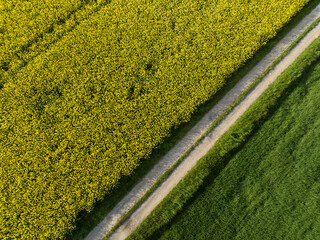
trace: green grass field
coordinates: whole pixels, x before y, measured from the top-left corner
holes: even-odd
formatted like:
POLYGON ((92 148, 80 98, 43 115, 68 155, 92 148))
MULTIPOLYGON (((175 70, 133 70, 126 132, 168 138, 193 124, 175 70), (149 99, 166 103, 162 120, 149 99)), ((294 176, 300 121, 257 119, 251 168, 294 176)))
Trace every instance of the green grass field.
POLYGON ((248 142, 230 161, 221 172, 198 191, 198 195, 191 200, 185 210, 172 221, 172 226, 165 231, 160 233, 162 239, 317 239, 320 235, 320 184, 319 180, 320 174, 320 93, 320 63, 314 67, 312 72, 303 76, 297 86, 288 93, 269 119, 265 121, 248 142))

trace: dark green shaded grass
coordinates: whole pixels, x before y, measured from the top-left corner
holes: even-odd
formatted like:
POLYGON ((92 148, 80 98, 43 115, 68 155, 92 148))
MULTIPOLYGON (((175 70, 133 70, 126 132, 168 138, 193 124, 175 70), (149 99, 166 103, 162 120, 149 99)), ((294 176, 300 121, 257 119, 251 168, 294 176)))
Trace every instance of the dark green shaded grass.
MULTIPOLYGON (((284 72, 248 110, 222 137, 203 159, 202 158, 183 180, 179 183, 136 230, 128 239, 158 239, 171 225, 176 226, 179 220, 196 200, 199 196, 203 195, 208 185, 211 185, 222 173, 234 155, 240 149, 249 141, 251 136, 258 131, 265 121, 272 116, 282 103, 293 90, 305 85, 305 80, 315 65, 319 61, 320 55, 320 37, 284 72)), ((194 226, 188 226, 194 233, 198 232, 197 226, 209 219, 200 219, 194 216, 192 220, 197 221, 194 226)), ((294 102, 305 97, 305 93, 309 87, 308 86, 290 99, 294 102)), ((221 186, 219 190, 224 199, 228 200, 231 195, 230 191, 223 192, 225 186, 221 186)), ((320 110, 308 108, 305 112, 295 112, 297 116, 304 115, 309 112, 320 110)), ((207 202, 209 208, 222 209, 221 205, 211 205, 207 202)), ((259 153, 259 142, 252 147, 259 153)), ((241 184, 233 187, 240 191, 243 188, 241 184)), ((287 111, 294 111, 287 104, 286 106, 287 111)), ((276 136, 276 140, 281 141, 282 136, 276 136)), ((179 232, 186 230, 180 225, 179 232)), ((270 144, 276 145, 266 138, 270 144)), ((317 103, 318 99, 313 100, 313 103, 317 103)), ((244 220, 240 220, 246 222, 245 216, 243 216, 244 220)), ((305 119, 309 119, 307 114, 305 119)), ((290 152, 293 149, 291 145, 290 152)), ((208 213, 204 212, 205 216, 208 213)), ((211 226, 214 223, 210 222, 211 226)), ((233 215, 225 217, 228 218, 233 215)), ((221 222, 217 225, 220 226, 221 222)))
POLYGON ((98 224, 99 224, 108 213, 151 169, 178 141, 182 139, 185 134, 224 96, 232 87, 256 65, 263 57, 267 55, 276 44, 292 29, 300 22, 302 18, 312 11, 319 2, 318 0, 313 0, 276 35, 276 37, 271 40, 255 54, 253 58, 249 60, 236 72, 227 80, 227 84, 211 99, 197 109, 189 122, 181 125, 176 129, 172 129, 171 134, 157 149, 155 149, 149 159, 143 160, 132 176, 124 176, 120 181, 117 188, 110 194, 106 200, 98 202, 90 213, 83 212, 78 216, 78 220, 76 224, 76 230, 70 235, 65 238, 70 239, 82 239, 98 224))
POLYGON ((320 235, 320 140, 320 64, 318 64, 311 74, 305 74, 275 112, 259 129, 248 142, 230 161, 217 177, 213 177, 210 182, 195 199, 160 239, 318 239, 320 235))

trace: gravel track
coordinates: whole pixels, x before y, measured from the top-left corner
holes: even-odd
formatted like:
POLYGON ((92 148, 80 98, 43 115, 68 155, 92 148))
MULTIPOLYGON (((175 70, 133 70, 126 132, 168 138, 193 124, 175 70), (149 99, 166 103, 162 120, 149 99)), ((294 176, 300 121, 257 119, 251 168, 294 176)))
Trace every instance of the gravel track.
MULTIPOLYGON (((191 129, 184 138, 179 141, 151 170, 115 207, 88 235, 84 240, 95 240, 102 239, 134 205, 155 183, 189 148, 200 138, 223 111, 229 107, 241 93, 280 56, 282 52, 318 18, 320 17, 320 4, 309 14, 276 45, 271 52, 267 55, 242 79, 191 129)), ((229 128, 268 87, 310 44, 314 40, 320 35, 320 24, 319 24, 300 41, 261 81, 226 117, 222 122, 209 133, 198 145, 195 149, 191 151, 166 180, 157 188, 109 238, 113 240, 121 240, 126 238, 149 214, 192 168, 200 158, 204 156, 215 143, 229 128)))

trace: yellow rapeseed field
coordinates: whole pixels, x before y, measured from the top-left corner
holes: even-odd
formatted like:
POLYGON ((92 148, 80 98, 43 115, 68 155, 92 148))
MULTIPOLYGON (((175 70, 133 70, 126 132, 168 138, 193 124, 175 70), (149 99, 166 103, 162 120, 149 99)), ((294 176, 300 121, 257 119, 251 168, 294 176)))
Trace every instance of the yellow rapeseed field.
POLYGON ((54 27, 62 22, 76 11, 85 5, 84 1, 78 0, 26 0, 23 1, 19 0, 0 0, 0 42, 1 40, 0 49, 0 74, 4 72, 13 65, 22 60, 22 56, 21 52, 25 50, 32 50, 32 44, 44 38, 45 33, 52 32, 54 27))
MULTIPOLYGON (((121 176, 131 174, 139 164, 139 160, 145 157, 169 135, 171 129, 188 120, 196 108, 217 92, 225 83, 225 79, 249 58, 284 26, 310 0, 115 0, 111 1, 84 19, 53 44, 18 70, 7 75, 0 88, 0 239, 60 239, 74 228, 74 221, 79 212, 85 210, 89 211, 97 200, 102 199, 117 183, 121 176)), ((11 60, 16 59, 15 52, 24 50, 21 46, 31 46, 37 34, 51 31, 46 27, 56 21, 64 22, 64 18, 89 1, 32 1, 0 0, 0 52, 1 71, 9 71, 11 60), (9 4, 19 4, 19 11, 11 16, 4 14, 14 8, 9 4), (39 2, 39 8, 30 8, 30 3, 39 2), (11 18, 17 19, 17 27, 9 25, 15 21, 11 18), (37 20, 29 24, 30 17, 37 20)), ((29 52, 37 49, 28 48, 29 52)))

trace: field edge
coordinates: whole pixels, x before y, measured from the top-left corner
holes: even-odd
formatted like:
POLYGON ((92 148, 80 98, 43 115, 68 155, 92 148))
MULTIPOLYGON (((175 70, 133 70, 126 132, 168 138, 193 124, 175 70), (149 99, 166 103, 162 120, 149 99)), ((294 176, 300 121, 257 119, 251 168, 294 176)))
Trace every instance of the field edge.
MULTIPOLYGON (((223 161, 228 158, 248 140, 256 127, 267 115, 270 110, 277 104, 277 100, 281 98, 282 95, 299 76, 320 58, 320 37, 315 42, 311 44, 280 77, 267 90, 248 110, 224 135, 208 153, 197 164, 188 174, 153 211, 127 239, 131 240, 136 239, 148 239, 152 234, 165 225, 169 224, 171 219, 182 209, 185 204, 194 194, 203 183, 205 178, 210 172, 215 171, 224 166, 223 161), (217 159, 214 163, 209 160, 213 158, 217 159), (292 74, 292 78, 284 77, 292 74), (270 102, 265 101, 267 98, 270 102), (313 55, 309 53, 317 53, 313 55)), ((290 46, 292 49, 294 46, 290 46)))

